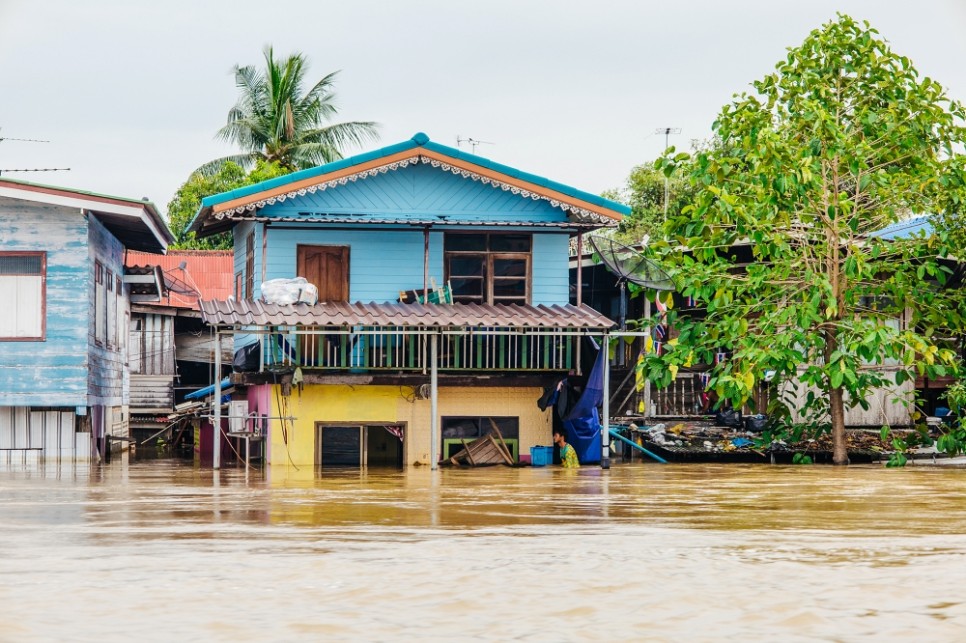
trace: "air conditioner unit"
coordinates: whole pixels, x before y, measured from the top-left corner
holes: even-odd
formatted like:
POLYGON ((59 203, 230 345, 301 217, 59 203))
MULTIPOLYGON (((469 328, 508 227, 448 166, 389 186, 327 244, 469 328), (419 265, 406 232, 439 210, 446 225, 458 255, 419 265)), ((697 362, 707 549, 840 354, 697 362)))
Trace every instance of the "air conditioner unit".
POLYGON ((248 400, 238 400, 236 401, 231 401, 229 407, 229 432, 234 433, 239 433, 250 432, 252 429, 251 425, 247 422, 248 418, 248 400))

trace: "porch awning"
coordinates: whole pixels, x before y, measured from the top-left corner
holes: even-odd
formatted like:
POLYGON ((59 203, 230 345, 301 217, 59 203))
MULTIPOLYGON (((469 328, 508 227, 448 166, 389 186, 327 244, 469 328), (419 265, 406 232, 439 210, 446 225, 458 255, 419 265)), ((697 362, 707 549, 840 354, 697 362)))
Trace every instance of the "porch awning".
POLYGON ((587 306, 563 305, 539 305, 497 304, 491 305, 463 304, 371 303, 329 303, 283 305, 241 300, 206 300, 200 302, 202 319, 209 324, 217 326, 260 326, 264 327, 299 326, 331 327, 370 326, 437 328, 462 328, 489 327, 522 329, 562 329, 603 330, 616 326, 614 322, 587 306))

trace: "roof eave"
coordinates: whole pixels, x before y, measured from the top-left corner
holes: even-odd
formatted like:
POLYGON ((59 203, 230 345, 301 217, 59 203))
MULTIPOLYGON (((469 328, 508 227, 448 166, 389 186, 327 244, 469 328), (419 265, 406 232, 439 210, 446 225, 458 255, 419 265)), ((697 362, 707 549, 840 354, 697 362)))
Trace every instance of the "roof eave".
POLYGON ((214 214, 236 208, 250 206, 260 201, 295 192, 333 180, 342 179, 365 171, 422 156, 446 163, 512 185, 517 189, 532 191, 557 201, 596 213, 600 216, 619 222, 632 211, 630 207, 590 193, 471 154, 431 141, 421 132, 407 141, 323 165, 204 198, 199 209, 186 230, 202 237, 233 227, 231 223, 223 227, 208 224, 214 214))

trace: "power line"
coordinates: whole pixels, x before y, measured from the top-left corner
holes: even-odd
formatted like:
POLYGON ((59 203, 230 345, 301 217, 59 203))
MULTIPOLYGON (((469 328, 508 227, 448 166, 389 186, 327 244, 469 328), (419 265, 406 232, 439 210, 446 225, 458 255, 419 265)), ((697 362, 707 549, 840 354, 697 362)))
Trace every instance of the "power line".
POLYGON ((63 171, 70 171, 72 168, 26 168, 22 169, 0 169, 0 175, 6 172, 40 172, 63 171))

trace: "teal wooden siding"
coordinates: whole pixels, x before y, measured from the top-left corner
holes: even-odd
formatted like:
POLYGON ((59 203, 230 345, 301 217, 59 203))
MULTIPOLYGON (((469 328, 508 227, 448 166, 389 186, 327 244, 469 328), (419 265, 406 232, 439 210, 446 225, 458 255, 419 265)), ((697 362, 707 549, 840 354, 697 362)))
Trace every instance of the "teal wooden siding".
POLYGON ((46 251, 46 340, 41 342, 0 342, 0 406, 86 406, 88 391, 88 323, 92 277, 87 243, 88 237, 88 221, 75 209, 37 204, 0 197, 0 251, 46 251))
MULTIPOLYGON (((325 214, 359 217, 360 225, 329 225, 317 222, 240 223, 233 228, 235 273, 244 272, 247 235, 255 229, 255 270, 256 294, 263 279, 296 277, 298 244, 349 246, 350 301, 395 302, 401 290, 420 289, 423 285, 424 236, 421 228, 381 223, 366 228, 366 219, 424 220, 445 217, 455 220, 489 222, 495 225, 474 227, 470 230, 512 233, 529 232, 533 235, 531 300, 534 305, 569 303, 568 260, 569 233, 562 229, 508 227, 500 225, 507 222, 526 223, 566 222, 566 213, 541 200, 534 200, 426 165, 411 166, 267 206, 259 211, 260 216, 284 218, 325 214), (267 236, 267 256, 263 257, 263 235, 267 236)), ((437 227, 430 232, 429 276, 442 285, 444 279, 443 228, 437 227)), ((458 231, 458 226, 448 226, 445 231, 458 231)))
POLYGON ((234 283, 237 283, 237 279, 234 275, 242 274, 242 292, 236 294, 241 297, 245 296, 244 287, 246 277, 245 273, 246 263, 246 248, 247 238, 254 228, 256 234, 255 243, 255 255, 256 275, 255 279, 256 293, 261 282, 259 269, 262 249, 261 239, 264 226, 256 225, 251 222, 242 222, 233 228, 233 246, 234 252, 233 259, 234 283))
POLYGON ((566 213, 543 200, 537 200, 513 194, 509 191, 426 165, 418 165, 399 169, 281 202, 264 207, 260 213, 269 217, 286 217, 317 213, 349 215, 358 215, 360 219, 392 217, 406 219, 422 219, 446 216, 468 221, 517 222, 567 222, 566 213))
MULTIPOLYGON (((324 245, 349 246, 350 301, 375 302, 397 301, 400 290, 421 288, 423 284, 424 235, 421 230, 402 229, 389 231, 363 230, 328 230, 317 227, 285 228, 271 226, 268 233, 268 247, 266 269, 266 279, 296 276, 297 245, 324 245)), ((430 276, 443 283, 442 233, 432 231, 430 242, 430 276)))
POLYGON ((538 305, 569 304, 569 236, 565 233, 534 233, 533 237, 532 252, 532 305, 538 305))
MULTIPOLYGON (((392 302, 398 299, 399 291, 423 288, 424 232, 404 228, 388 230, 344 229, 329 229, 319 226, 302 225, 298 227, 270 226, 268 232, 268 248, 266 260, 266 279, 295 277, 298 245, 326 245, 349 246, 350 301, 375 302, 392 302)), ((532 264, 532 304, 565 304, 569 302, 569 288, 567 267, 569 238, 566 233, 534 232, 533 237, 532 264)), ((430 232, 429 276, 441 285, 444 279, 443 232, 430 232)), ((236 256, 239 244, 244 255, 244 236, 236 244, 236 256)))
MULTIPOLYGON (((100 261, 105 270, 109 270, 115 283, 118 275, 123 275, 124 246, 96 218, 88 217, 88 249, 89 261, 87 265, 88 303, 88 405, 119 406, 127 404, 129 393, 129 376, 123 348, 127 334, 123 312, 117 312, 117 332, 100 347, 95 343, 95 302, 93 277, 95 261, 100 261)), ((128 311, 123 285, 120 294, 104 289, 109 306, 116 306, 114 295, 120 295, 121 311, 128 311)), ((105 315, 105 328, 110 329, 105 315)))

